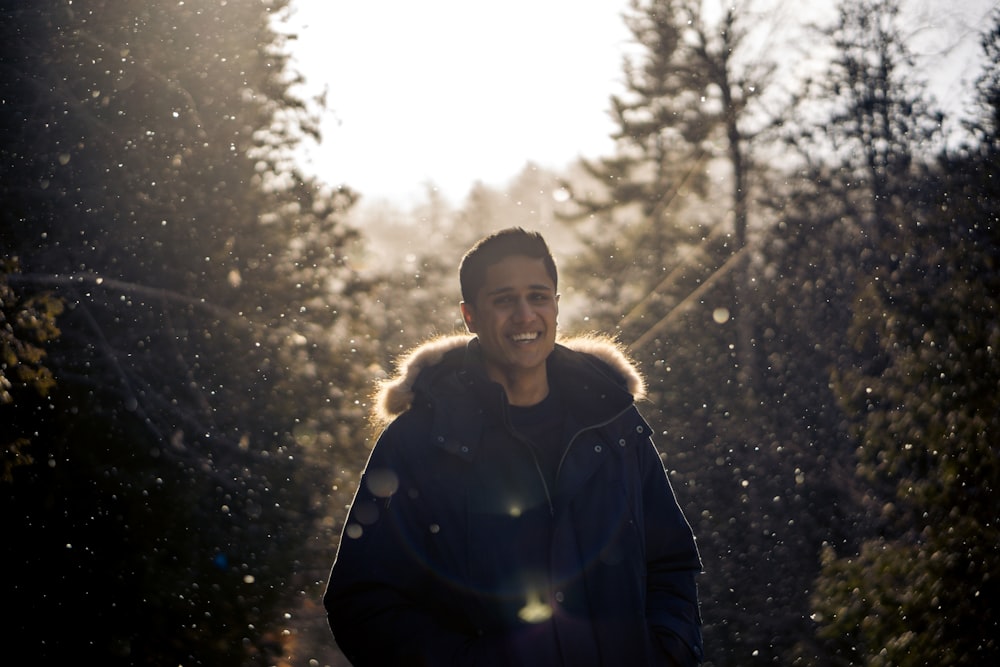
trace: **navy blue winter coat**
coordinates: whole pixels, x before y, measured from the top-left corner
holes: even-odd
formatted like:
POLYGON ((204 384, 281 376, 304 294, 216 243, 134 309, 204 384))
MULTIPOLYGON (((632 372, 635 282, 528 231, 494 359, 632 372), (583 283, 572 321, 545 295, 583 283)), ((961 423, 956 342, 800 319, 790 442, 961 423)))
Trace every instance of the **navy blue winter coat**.
POLYGON ((484 375, 476 339, 454 337, 425 344, 401 368, 401 376, 384 388, 381 405, 395 417, 376 442, 350 511, 324 598, 330 624, 339 647, 356 667, 411 665, 443 666, 596 667, 691 665, 701 662, 702 644, 695 578, 701 566, 693 535, 675 499, 647 425, 635 407, 633 394, 641 391, 642 379, 612 342, 590 339, 557 345, 548 362, 549 383, 568 397, 569 414, 565 448, 555 481, 547 484, 532 449, 510 428, 505 392, 484 375), (548 571, 527 576, 525 569, 539 560, 548 561, 548 571))

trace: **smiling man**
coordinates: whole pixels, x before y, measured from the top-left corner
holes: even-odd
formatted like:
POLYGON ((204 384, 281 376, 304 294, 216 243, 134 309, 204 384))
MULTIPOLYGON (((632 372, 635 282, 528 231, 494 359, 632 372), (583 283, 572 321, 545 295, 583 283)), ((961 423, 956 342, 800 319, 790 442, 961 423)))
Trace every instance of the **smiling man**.
POLYGON ((373 450, 348 516, 324 600, 333 634, 344 654, 358 667, 390 665, 553 667, 698 665, 703 655, 695 578, 701 565, 692 533, 678 505, 645 422, 634 405, 645 389, 641 375, 616 344, 602 336, 557 341, 558 283, 556 265, 542 236, 513 227, 484 238, 464 256, 460 269, 463 319, 471 336, 452 336, 424 343, 400 363, 397 377, 381 387, 375 414, 385 426, 373 450))
POLYGON ((482 351, 483 363, 488 377, 502 386, 511 405, 523 406, 536 404, 548 394, 546 362, 555 345, 558 298, 554 268, 550 273, 545 259, 521 255, 510 255, 488 266, 481 280, 473 280, 471 275, 466 276, 469 282, 461 307, 464 320, 470 333, 477 334, 482 351))

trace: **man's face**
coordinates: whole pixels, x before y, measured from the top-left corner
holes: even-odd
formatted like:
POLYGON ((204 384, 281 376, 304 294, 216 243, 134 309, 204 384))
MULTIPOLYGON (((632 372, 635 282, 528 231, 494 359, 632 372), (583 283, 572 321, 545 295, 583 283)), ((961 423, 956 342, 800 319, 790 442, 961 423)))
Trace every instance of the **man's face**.
POLYGON ((554 348, 558 310, 558 298, 553 281, 547 273, 543 260, 522 256, 510 256, 487 268, 485 283, 478 292, 472 304, 462 303, 462 313, 469 331, 476 334, 480 341, 489 375, 496 380, 523 373, 544 372, 546 359, 554 348))

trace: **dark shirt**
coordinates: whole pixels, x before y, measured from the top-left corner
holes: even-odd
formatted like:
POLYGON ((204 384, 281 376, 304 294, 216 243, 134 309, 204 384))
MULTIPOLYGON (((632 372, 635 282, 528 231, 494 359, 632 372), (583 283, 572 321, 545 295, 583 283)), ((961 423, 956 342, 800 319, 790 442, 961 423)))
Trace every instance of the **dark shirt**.
MULTIPOLYGON (((547 488, 546 495, 552 501, 558 467, 565 445, 566 406, 560 396, 552 390, 542 402, 532 406, 511 406, 509 413, 511 425, 532 450, 547 488)), ((538 505, 527 509, 517 518, 517 549, 523 566, 520 577, 524 590, 538 590, 538 603, 545 605, 551 602, 547 597, 551 589, 549 563, 553 521, 549 505, 538 505)), ((543 610, 540 616, 531 616, 531 608, 524 607, 521 617, 524 623, 517 635, 505 640, 520 645, 518 653, 534 655, 537 665, 562 664, 555 626, 543 610)))
POLYGON ((528 407, 510 406, 510 421, 516 432, 526 439, 533 450, 541 471, 551 493, 554 489, 559 463, 566 445, 565 439, 566 407, 561 395, 551 386, 548 396, 539 403, 528 407))

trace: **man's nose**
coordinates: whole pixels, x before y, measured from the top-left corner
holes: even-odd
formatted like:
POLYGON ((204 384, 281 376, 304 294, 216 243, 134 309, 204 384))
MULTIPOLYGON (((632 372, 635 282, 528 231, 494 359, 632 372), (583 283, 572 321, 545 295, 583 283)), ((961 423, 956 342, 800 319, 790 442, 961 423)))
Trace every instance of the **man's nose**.
POLYGON ((534 311, 530 303, 526 297, 518 299, 514 315, 518 321, 528 321, 534 317, 534 311))

